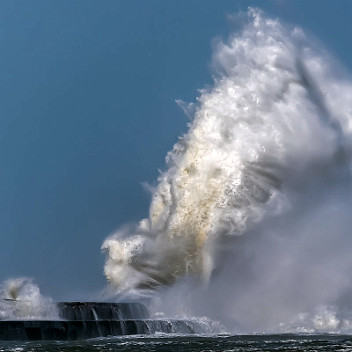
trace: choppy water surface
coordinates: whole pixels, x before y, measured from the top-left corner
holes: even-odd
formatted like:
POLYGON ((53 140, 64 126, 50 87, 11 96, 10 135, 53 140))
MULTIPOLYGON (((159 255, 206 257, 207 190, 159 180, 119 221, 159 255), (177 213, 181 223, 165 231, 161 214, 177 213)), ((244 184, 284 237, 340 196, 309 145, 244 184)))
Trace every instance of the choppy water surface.
POLYGON ((352 351, 352 335, 298 335, 288 334, 286 335, 237 335, 233 336, 225 335, 201 336, 155 336, 151 337, 139 336, 128 337, 95 339, 82 341, 65 342, 0 342, 0 351, 24 352, 29 351, 87 351, 185 351, 295 351, 352 351))

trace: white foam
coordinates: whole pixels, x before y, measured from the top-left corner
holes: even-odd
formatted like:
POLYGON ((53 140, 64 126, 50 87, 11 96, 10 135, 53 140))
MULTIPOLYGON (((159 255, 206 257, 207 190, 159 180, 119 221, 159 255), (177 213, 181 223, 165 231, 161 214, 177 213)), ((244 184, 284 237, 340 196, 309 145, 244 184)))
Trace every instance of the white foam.
POLYGON ((284 212, 290 203, 284 191, 287 184, 293 180, 297 181, 306 174, 318 173, 336 163, 341 154, 350 154, 352 123, 350 98, 352 91, 352 85, 333 76, 329 63, 299 29, 288 30, 277 21, 265 18, 258 10, 250 9, 249 16, 251 20, 241 33, 232 35, 227 42, 219 42, 214 53, 213 63, 216 70, 213 87, 208 90, 202 90, 193 120, 188 131, 167 155, 168 168, 159 178, 159 184, 153 195, 149 218, 142 220, 139 226, 128 236, 120 231, 105 241, 102 248, 108 253, 105 271, 108 280, 121 289, 169 284, 185 275, 195 275, 207 279, 213 270, 213 246, 219 237, 243 234, 251 224, 260 221, 266 212, 284 212))
POLYGON ((0 320, 29 320, 27 319, 36 320, 51 319, 58 318, 58 313, 56 305, 51 298, 42 296, 38 287, 31 278, 15 278, 14 279, 10 279, 3 282, 0 287, 0 320))
POLYGON ((206 315, 216 321, 221 320, 241 331, 277 331, 281 324, 301 331, 336 330, 349 324, 349 313, 352 309, 351 249, 352 243, 350 210, 352 195, 351 159, 352 133, 352 84, 348 75, 317 43, 298 28, 291 28, 265 16, 257 10, 249 9, 247 23, 241 32, 232 34, 227 41, 218 41, 213 54, 214 82, 211 88, 201 90, 196 105, 180 104, 191 118, 188 131, 167 155, 167 170, 160 175, 150 207, 149 216, 133 229, 123 228, 104 242, 103 247, 107 254, 105 273, 118 292, 165 287, 157 293, 163 298, 154 306, 155 311, 181 312, 195 316, 206 315), (333 314, 323 313, 318 307, 339 307, 333 314), (307 319, 296 321, 300 312, 307 312, 307 319), (194 284, 197 280, 207 286, 194 284))

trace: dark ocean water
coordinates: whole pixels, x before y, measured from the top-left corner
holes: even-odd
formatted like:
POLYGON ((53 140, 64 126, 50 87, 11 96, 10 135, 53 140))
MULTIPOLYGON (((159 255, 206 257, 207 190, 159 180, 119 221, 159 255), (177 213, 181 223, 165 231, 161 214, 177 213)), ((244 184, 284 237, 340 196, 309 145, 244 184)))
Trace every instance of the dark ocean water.
POLYGON ((45 352, 56 351, 63 351, 67 352, 80 351, 92 352, 101 351, 192 351, 232 351, 236 352, 251 351, 352 351, 352 335, 288 335, 235 335, 191 336, 145 336, 122 337, 116 338, 104 338, 70 342, 62 342, 56 341, 52 342, 0 342, 0 352, 5 351, 19 352, 32 351, 41 351, 45 352))

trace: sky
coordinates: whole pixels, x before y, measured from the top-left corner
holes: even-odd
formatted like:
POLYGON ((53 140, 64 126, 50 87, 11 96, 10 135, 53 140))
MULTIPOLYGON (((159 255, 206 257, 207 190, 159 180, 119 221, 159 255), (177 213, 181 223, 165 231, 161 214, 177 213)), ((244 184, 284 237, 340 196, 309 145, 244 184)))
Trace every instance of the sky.
POLYGON ((271 0, 266 1, 224 0, 175 1, 47 0, 1 0, 0 5, 0 231, 0 281, 13 277, 24 276, 35 278, 43 293, 58 299, 76 299, 92 297, 106 285, 103 274, 104 258, 100 248, 104 239, 122 225, 135 222, 147 216, 151 196, 144 184, 155 185, 160 169, 164 169, 166 153, 187 129, 188 118, 174 100, 195 101, 199 89, 212 83, 211 58, 214 38, 225 38, 240 25, 229 16, 245 10, 250 6, 258 7, 271 16, 301 27, 313 34, 348 70, 352 72, 352 21, 352 2, 348 0, 271 0))

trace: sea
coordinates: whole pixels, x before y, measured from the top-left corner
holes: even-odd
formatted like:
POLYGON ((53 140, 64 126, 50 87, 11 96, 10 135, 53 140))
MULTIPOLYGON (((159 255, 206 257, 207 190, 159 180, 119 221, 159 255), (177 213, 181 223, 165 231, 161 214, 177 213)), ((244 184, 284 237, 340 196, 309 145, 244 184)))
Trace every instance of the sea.
POLYGON ((146 337, 140 335, 82 340, 68 342, 56 341, 25 342, 19 341, 0 342, 0 352, 38 352, 63 351, 67 352, 82 351, 88 352, 109 351, 123 352, 124 351, 194 351, 211 351, 215 352, 219 351, 238 352, 249 351, 247 352, 262 351, 322 351, 326 352, 337 351, 352 351, 352 335, 322 334, 323 335, 311 334, 307 335, 295 334, 289 334, 267 335, 263 334, 247 335, 154 335, 146 337))

